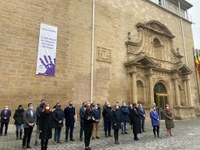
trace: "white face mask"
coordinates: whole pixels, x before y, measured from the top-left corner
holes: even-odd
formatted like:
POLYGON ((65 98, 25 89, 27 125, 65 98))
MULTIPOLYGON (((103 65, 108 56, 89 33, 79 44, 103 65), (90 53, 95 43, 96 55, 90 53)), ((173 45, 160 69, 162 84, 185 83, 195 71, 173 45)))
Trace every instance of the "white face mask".
POLYGON ((116 106, 116 109, 119 109, 119 106, 116 106))
POLYGON ((6 110, 8 110, 7 106, 5 109, 6 110))
POLYGON ((33 110, 33 106, 30 106, 29 109, 32 110, 33 110))
POLYGON ((46 109, 49 110, 50 108, 51 107, 47 106, 46 109))

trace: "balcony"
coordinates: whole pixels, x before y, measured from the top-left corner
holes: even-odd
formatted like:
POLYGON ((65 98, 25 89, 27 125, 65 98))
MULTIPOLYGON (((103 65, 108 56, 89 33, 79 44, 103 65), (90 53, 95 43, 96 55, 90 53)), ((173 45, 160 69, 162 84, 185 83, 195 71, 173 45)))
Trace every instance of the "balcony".
POLYGON ((165 9, 176 15, 189 21, 191 21, 191 19, 188 15, 187 10, 191 8, 192 6, 191 4, 184 0, 147 0, 151 2, 152 2, 165 9))

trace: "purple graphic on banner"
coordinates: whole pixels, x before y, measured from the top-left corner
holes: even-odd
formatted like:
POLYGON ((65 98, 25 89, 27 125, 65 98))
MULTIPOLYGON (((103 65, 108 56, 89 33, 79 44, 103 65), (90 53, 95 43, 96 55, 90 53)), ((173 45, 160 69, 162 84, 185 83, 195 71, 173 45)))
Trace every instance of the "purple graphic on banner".
POLYGON ((36 74, 40 75, 51 76, 55 76, 56 58, 56 54, 57 36, 57 27, 56 27, 41 23, 40 27, 40 31, 38 49, 38 54, 37 61, 36 74))
POLYGON ((43 73, 39 72, 38 74, 40 75, 55 76, 55 68, 56 60, 54 57, 54 62, 52 62, 52 60, 50 56, 49 55, 47 60, 47 56, 44 55, 44 60, 42 58, 38 58, 40 59, 40 61, 46 69, 47 70, 43 73), (45 60, 45 63, 44 61, 45 60))

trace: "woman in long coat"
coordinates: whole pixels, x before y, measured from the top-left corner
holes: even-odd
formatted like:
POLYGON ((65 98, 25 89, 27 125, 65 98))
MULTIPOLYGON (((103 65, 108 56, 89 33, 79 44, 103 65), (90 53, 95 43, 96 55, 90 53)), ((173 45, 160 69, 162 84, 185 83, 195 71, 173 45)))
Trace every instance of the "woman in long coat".
POLYGON ((89 105, 86 107, 86 112, 84 116, 84 136, 85 134, 84 138, 85 146, 85 150, 91 150, 91 147, 89 147, 90 143, 91 135, 92 137, 93 124, 95 121, 95 119, 92 115, 91 109, 89 105))
POLYGON ((159 137, 159 130, 160 126, 159 115, 156 109, 156 107, 152 107, 154 108, 151 108, 150 112, 150 116, 153 128, 154 137, 156 137, 156 133, 157 133, 157 137, 159 137))
POLYGON ((52 127, 53 123, 52 112, 51 113, 50 108, 48 104, 46 105, 45 105, 43 113, 42 111, 40 115, 41 117, 41 118, 39 122, 39 128, 40 134, 39 138, 41 139, 41 150, 47 150, 48 140, 52 138, 52 127))
POLYGON ((112 111, 112 126, 114 130, 114 132, 115 144, 119 144, 118 140, 119 138, 119 130, 121 127, 121 121, 122 123, 121 115, 121 111, 119 110, 119 106, 117 105, 115 109, 115 110, 112 111))
POLYGON ((174 125, 172 113, 168 104, 166 106, 165 112, 164 110, 165 122, 167 131, 167 135, 170 136, 172 136, 172 128, 174 128, 174 125))
POLYGON ((135 103, 133 105, 133 109, 130 109, 130 124, 131 124, 133 128, 134 140, 137 140, 135 141, 139 140, 137 136, 138 133, 141 133, 140 118, 138 111, 138 109, 135 103))

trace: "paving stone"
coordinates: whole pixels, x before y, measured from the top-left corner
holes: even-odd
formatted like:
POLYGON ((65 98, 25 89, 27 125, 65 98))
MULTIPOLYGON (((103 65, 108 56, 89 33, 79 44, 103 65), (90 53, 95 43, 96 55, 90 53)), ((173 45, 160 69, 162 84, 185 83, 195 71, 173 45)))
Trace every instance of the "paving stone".
MULTIPOLYGON (((101 124, 100 131, 100 135, 101 139, 91 140, 91 145, 92 150, 130 150, 134 149, 141 150, 200 150, 200 143, 199 145, 200 138, 200 119, 197 118, 189 120, 181 120, 175 121, 175 127, 173 130, 173 136, 169 138, 166 134, 165 124, 164 121, 161 121, 160 132, 160 138, 154 138, 150 121, 146 123, 146 132, 139 134, 139 141, 134 141, 132 132, 128 124, 128 130, 129 134, 123 135, 119 134, 119 140, 120 144, 115 146, 114 141, 114 137, 110 137, 108 138, 104 137, 103 128, 101 124)), ((61 140, 62 144, 54 144, 51 138, 49 142, 48 150, 84 150, 84 142, 79 142, 79 126, 76 126, 74 133, 75 142, 70 141, 66 143, 64 141, 65 128, 62 129, 62 133, 61 140)), ((21 149, 22 141, 15 139, 15 128, 12 124, 9 127, 8 136, 0 136, 0 150, 16 150, 21 149)), ((31 140, 32 150, 40 150, 40 146, 34 146, 35 133, 34 131, 31 140)))

